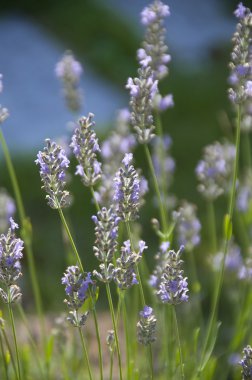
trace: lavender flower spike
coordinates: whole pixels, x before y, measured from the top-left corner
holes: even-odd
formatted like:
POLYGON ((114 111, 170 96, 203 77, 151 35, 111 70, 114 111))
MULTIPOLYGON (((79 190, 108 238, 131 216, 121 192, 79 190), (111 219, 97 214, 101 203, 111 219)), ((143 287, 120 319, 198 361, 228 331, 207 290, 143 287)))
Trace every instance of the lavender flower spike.
POLYGON ((99 273, 94 269, 93 273, 99 280, 106 283, 112 281, 114 274, 114 266, 112 262, 117 249, 118 227, 119 222, 120 218, 114 213, 112 208, 108 209, 104 207, 97 213, 97 216, 93 216, 92 219, 95 224, 95 238, 96 236, 95 244, 93 248, 95 256, 102 263, 99 265, 100 271, 99 273))
POLYGON ((182 252, 185 247, 181 246, 178 252, 172 251, 174 250, 169 251, 169 255, 162 275, 161 280, 157 294, 158 298, 164 303, 167 303, 175 305, 188 301, 188 287, 187 278, 183 278, 183 270, 180 268, 183 262, 180 258, 182 252))
POLYGON ((153 315, 153 310, 150 306, 145 306, 143 310, 139 313, 140 317, 140 321, 138 321, 137 326, 137 332, 138 340, 140 344, 147 345, 153 343, 156 339, 155 335, 156 331, 156 324, 157 320, 154 314, 153 315))
POLYGON ((232 40, 233 44, 233 50, 231 54, 231 61, 229 65, 231 70, 231 74, 229 80, 231 86, 229 90, 229 98, 233 104, 243 104, 249 98, 251 99, 252 94, 251 87, 251 73, 252 69, 251 52, 252 21, 252 14, 249 8, 244 7, 242 3, 240 3, 235 11, 235 15, 239 20, 232 40))
POLYGON ((65 97, 66 103, 69 109, 74 112, 79 111, 81 104, 81 96, 79 88, 80 77, 83 71, 81 64, 77 61, 75 59, 71 52, 67 51, 62 58, 57 64, 55 70, 56 76, 62 81, 63 85, 63 93, 65 97))
POLYGON ((116 174, 114 181, 114 200, 117 206, 117 213, 120 218, 124 221, 128 221, 136 219, 138 216, 139 205, 140 199, 140 184, 139 177, 136 171, 131 163, 133 157, 132 153, 126 153, 122 161, 122 166, 116 174))
POLYGON ((65 207, 69 206, 70 202, 70 195, 68 191, 64 190, 66 183, 65 179, 67 174, 65 172, 68 167, 70 162, 66 156, 65 152, 60 146, 53 142, 49 139, 46 139, 46 146, 43 151, 39 151, 35 163, 40 166, 40 176, 43 183, 42 188, 47 192, 46 198, 50 207, 56 209, 65 207))
POLYGON ((84 313, 83 315, 78 315, 77 311, 81 308, 88 296, 87 291, 88 293, 89 286, 93 284, 93 280, 91 278, 91 273, 82 273, 78 266, 69 266, 64 274, 62 278, 62 283, 65 287, 67 298, 64 302, 65 302, 70 310, 69 315, 67 319, 73 326, 79 327, 85 324, 87 317, 88 313, 84 313))
POLYGON ((139 241, 139 250, 137 253, 132 251, 131 242, 128 240, 123 243, 123 245, 121 248, 121 255, 116 261, 116 266, 114 270, 114 280, 120 289, 125 290, 138 283, 136 275, 136 266, 140 261, 142 257, 143 252, 147 247, 144 241, 139 241))
POLYGON ((244 355, 243 359, 238 363, 242 366, 242 380, 251 380, 252 378, 252 350, 251 346, 247 345, 249 346, 245 347, 243 351, 244 355))
POLYGON ((0 295, 4 302, 15 302, 19 300, 21 296, 20 288, 15 284, 18 279, 22 275, 21 270, 20 260, 23 256, 23 242, 20 238, 16 238, 15 231, 18 227, 17 222, 16 224, 12 218, 10 218, 10 227, 6 235, 2 234, 0 237, 0 281, 5 287, 9 288, 10 292, 10 298, 4 290, 0 288, 0 295))
POLYGON ((76 168, 76 174, 80 175, 82 181, 85 186, 93 186, 97 183, 101 176, 101 163, 97 159, 97 152, 100 152, 100 150, 97 137, 93 129, 94 123, 92 119, 94 115, 91 113, 89 113, 88 117, 82 117, 79 121, 79 127, 76 128, 72 137, 72 141, 70 145, 76 158, 79 163, 76 168))
POLYGON ((171 59, 170 55, 168 53, 168 48, 165 42, 165 36, 166 30, 163 25, 164 23, 164 19, 170 15, 169 7, 159 0, 154 0, 152 4, 144 8, 141 14, 141 19, 142 23, 146 28, 145 36, 142 48, 138 50, 138 59, 140 64, 144 57, 149 57, 148 64, 153 71, 155 78, 160 80, 165 77, 168 73, 167 63, 169 63, 171 59))
POLYGON ((138 142, 142 144, 150 142, 154 136, 155 136, 153 132, 155 128, 153 124, 152 107, 153 109, 153 99, 158 90, 157 85, 157 80, 154 79, 153 73, 151 67, 144 64, 138 71, 139 78, 129 78, 126 87, 130 92, 131 123, 136 133, 137 138, 138 142))

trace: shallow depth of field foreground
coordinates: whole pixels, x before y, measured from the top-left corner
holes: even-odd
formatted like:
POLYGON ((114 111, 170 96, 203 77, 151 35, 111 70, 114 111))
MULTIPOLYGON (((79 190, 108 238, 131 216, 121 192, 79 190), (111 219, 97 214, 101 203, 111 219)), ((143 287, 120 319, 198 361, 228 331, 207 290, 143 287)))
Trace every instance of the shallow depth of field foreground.
MULTIPOLYGON (((123 68, 123 55, 119 55, 119 42, 108 18, 109 8, 104 8, 104 19, 97 2, 86 2, 87 10, 94 7, 97 17, 96 22, 106 26, 113 37, 107 45, 115 53, 108 66, 105 58, 99 67, 122 86, 126 102, 123 108, 114 110, 116 117, 113 127, 99 129, 93 109, 87 109, 89 94, 83 87, 82 78, 88 75, 74 51, 66 50, 55 64, 54 73, 61 91, 61 100, 71 118, 56 139, 53 132, 41 143, 38 153, 18 156, 12 149, 13 143, 7 136, 15 110, 1 100, 0 115, 0 380, 142 380, 146 379, 165 380, 252 380, 252 163, 251 146, 252 116, 252 11, 243 3, 238 3, 230 14, 236 24, 228 46, 212 48, 212 56, 217 60, 211 69, 211 62, 195 69, 196 75, 189 77, 183 65, 173 70, 173 59, 167 40, 166 25, 173 16, 173 7, 159 0, 145 4, 140 14, 141 36, 136 53, 136 60, 123 68), (212 119, 205 115, 211 108, 219 111, 212 119), (224 64, 229 70, 221 70, 218 61, 229 56, 224 64), (183 120, 189 124, 180 130, 175 121, 183 120), (117 75, 126 72, 129 68, 133 71, 127 79, 117 75)), ((56 3, 53 13, 44 22, 61 30, 56 3)), ((0 97, 4 98, 8 82, 0 66, 0 97)), ((120 35, 125 46, 136 46, 130 30, 128 36, 120 35)), ((36 116, 30 133, 36 135, 36 116)), ((113 26, 121 31, 119 17, 113 26)), ((91 54, 94 66, 99 59, 91 54)), ((103 102, 97 92, 97 101, 103 102)))

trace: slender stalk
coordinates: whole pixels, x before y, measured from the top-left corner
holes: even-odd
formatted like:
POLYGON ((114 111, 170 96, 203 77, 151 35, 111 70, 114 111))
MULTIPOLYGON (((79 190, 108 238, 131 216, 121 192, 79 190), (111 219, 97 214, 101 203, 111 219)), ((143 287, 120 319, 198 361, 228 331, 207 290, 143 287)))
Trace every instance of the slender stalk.
POLYGON ((3 359, 4 365, 4 371, 6 380, 9 380, 8 368, 8 364, 6 358, 5 351, 4 353, 4 348, 3 344, 1 330, 0 332, 0 343, 1 351, 3 359))
POLYGON ((97 201, 94 190, 94 189, 91 185, 90 189, 94 203, 97 210, 98 211, 100 211, 100 207, 98 202, 97 201))
POLYGON ((184 374, 184 366, 183 361, 182 350, 181 346, 179 330, 177 318, 176 312, 175 305, 172 305, 173 310, 173 314, 175 325, 175 329, 177 342, 179 350, 180 364, 181 375, 181 379, 183 380, 185 379, 184 374))
POLYGON ((69 228, 65 218, 62 210, 60 206, 58 204, 58 209, 57 209, 59 213, 62 224, 63 224, 66 231, 71 245, 74 253, 75 255, 76 261, 77 261, 80 268, 83 273, 84 271, 84 270, 79 254, 73 239, 69 228))
POLYGON ((211 241, 211 253, 214 254, 217 252, 217 243, 216 228, 216 224, 215 211, 213 201, 208 201, 207 204, 208 223, 209 235, 209 241, 211 241))
POLYGON ((120 380, 122 380, 122 369, 121 356, 119 342, 117 329, 117 325, 116 323, 114 309, 111 295, 109 283, 106 283, 106 290, 109 303, 109 306, 112 319, 113 326, 115 334, 115 339, 117 351, 118 359, 119 366, 120 380))
MULTIPOLYGON (((102 355, 101 342, 99 329, 97 315, 95 307, 92 296, 89 292, 89 294, 92 300, 92 306, 93 316, 95 324, 96 334, 98 346, 99 356, 100 376, 101 380, 103 379, 103 368, 102 355)), ((59 206, 58 210, 62 223, 63 224, 68 236, 71 245, 75 255, 77 261, 80 268, 83 273, 84 269, 77 249, 72 236, 69 228, 61 208, 59 206)))
POLYGON ((92 296, 91 295, 92 301, 92 308, 95 325, 96 335, 98 346, 99 363, 100 373, 100 379, 103 380, 103 364, 102 355, 101 340, 100 335, 98 322, 96 309, 94 304, 92 296))
MULTIPOLYGON (((39 316, 43 339, 46 339, 45 326, 43 314, 43 310, 41 296, 38 282, 37 277, 36 270, 32 248, 31 228, 30 223, 26 215, 20 190, 14 167, 12 161, 10 153, 2 131, 0 128, 0 140, 2 147, 11 181, 16 201, 21 224, 22 236, 24 240, 26 252, 27 253, 29 270, 33 291, 35 300, 35 304, 38 315, 39 316)), ((44 340, 44 346, 46 344, 44 340)))
POLYGON ((110 372, 109 379, 112 380, 113 380, 113 357, 114 359, 113 350, 110 354, 110 372))
POLYGON ((11 304, 10 299, 10 290, 8 287, 8 307, 11 324, 14 341, 15 353, 16 353, 17 369, 17 379, 20 380, 21 380, 21 371, 19 354, 17 342, 16 331, 15 326, 13 313, 11 304))
POLYGON ((152 178, 154 187, 158 200, 159 205, 160 217, 162 225, 162 232, 163 230, 165 235, 166 234, 168 230, 168 226, 166 214, 166 211, 164 207, 164 203, 161 196, 158 183, 157 178, 155 174, 155 170, 153 164, 150 152, 147 144, 144 144, 144 148, 146 157, 148 163, 152 178))
POLYGON ((93 380, 93 378, 90 365, 88 354, 84 338, 83 333, 81 327, 78 327, 79 332, 81 340, 84 356, 85 362, 86 360, 89 375, 89 379, 92 380, 93 380))
POLYGON ((150 379, 153 380, 154 378, 154 372, 153 361, 153 357, 152 348, 151 344, 149 344, 149 348, 148 352, 149 351, 150 367, 150 371, 151 375, 150 379))
MULTIPOLYGON (((139 271, 138 265, 136 265, 136 269, 137 275, 138 280, 140 289, 140 293, 142 305, 144 307, 146 305, 145 298, 144 294, 143 287, 140 274, 139 271)), ((127 231, 131 244, 132 249, 134 250, 134 246, 132 236, 130 226, 130 224, 127 220, 125 223, 126 225, 127 231)))
POLYGON ((126 354, 127 372, 127 380, 130 380, 131 376, 131 371, 130 366, 131 358, 130 341, 128 328, 127 317, 126 305, 124 295, 122 293, 120 298, 122 303, 123 317, 124 328, 125 332, 126 348, 126 354))
POLYGON ((16 366, 12 351, 8 338, 4 329, 2 329, 2 332, 4 339, 6 345, 9 353, 10 354, 10 358, 12 363, 16 378, 18 378, 18 375, 16 366))
MULTIPOLYGON (((203 369, 202 367, 203 361, 212 331, 217 312, 221 290, 223 282, 224 273, 225 267, 225 262, 229 244, 230 238, 227 233, 225 239, 224 250, 224 254, 219 275, 217 280, 217 284, 215 292, 213 306, 211 310, 211 313, 209 321, 205 340, 203 346, 200 362, 197 375, 199 376, 203 369)), ((239 154, 240 148, 240 141, 241 119, 241 107, 242 106, 238 105, 237 116, 236 141, 236 153, 234 166, 232 186, 230 198, 230 202, 228 210, 229 220, 229 227, 232 227, 232 221, 234 209, 236 189, 236 183, 238 175, 239 154)))

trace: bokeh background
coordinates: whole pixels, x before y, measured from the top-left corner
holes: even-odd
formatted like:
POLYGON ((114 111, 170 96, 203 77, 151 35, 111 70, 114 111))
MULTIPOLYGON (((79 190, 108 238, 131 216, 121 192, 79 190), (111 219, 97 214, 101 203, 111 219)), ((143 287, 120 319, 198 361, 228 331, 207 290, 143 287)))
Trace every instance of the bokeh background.
MULTIPOLYGON (((2 0, 0 6, 0 71, 3 75, 4 90, 0 98, 0 103, 9 109, 10 117, 3 125, 3 131, 11 151, 24 200, 26 211, 31 220, 33 228, 34 250, 41 286, 45 308, 52 311, 62 306, 63 290, 59 280, 67 264, 67 251, 57 213, 46 205, 37 168, 34 163, 38 149, 42 149, 45 137, 57 138, 67 133, 67 125, 74 117, 66 109, 59 82, 55 76, 55 65, 66 49, 72 50, 77 59, 83 64, 84 72, 81 84, 84 96, 82 115, 94 112, 98 136, 103 140, 113 125, 117 109, 128 106, 128 94, 124 87, 128 77, 136 75, 137 65, 135 55, 143 37, 143 29, 140 23, 140 12, 149 2, 144 0, 45 0, 41 1, 27 0, 2 0)), ((171 15, 166 22, 167 41, 172 59, 170 66, 170 74, 161 84, 161 93, 173 93, 175 106, 162 116, 165 131, 173 138, 172 154, 176 162, 176 170, 172 191, 180 199, 186 199, 197 204, 201 217, 204 221, 205 211, 204 204, 197 192, 194 171, 204 146, 231 133, 232 115, 227 97, 228 64, 232 37, 236 21, 233 15, 237 2, 229 0, 213 0, 209 1, 195 0, 169 0, 171 15)), ((74 176, 70 188, 74 196, 74 203, 67 215, 79 247, 88 269, 93 269, 97 263, 93 256, 92 243, 94 238, 93 225, 90 219, 95 210, 91 202, 89 193, 74 176)), ((148 202, 143 209, 140 220, 143 226, 142 235, 152 247, 158 242, 148 240, 152 233, 149 221, 157 213, 148 202)), ((0 149, 0 187, 4 187, 13 194, 3 155, 0 149)), ((33 306, 28 276, 23 276, 24 302, 28 308, 33 306)), ((145 165, 140 149, 137 153, 137 165, 145 165)), ((197 251, 199 264, 204 253, 204 243, 197 251)), ((150 248, 150 255, 155 254, 150 248)))

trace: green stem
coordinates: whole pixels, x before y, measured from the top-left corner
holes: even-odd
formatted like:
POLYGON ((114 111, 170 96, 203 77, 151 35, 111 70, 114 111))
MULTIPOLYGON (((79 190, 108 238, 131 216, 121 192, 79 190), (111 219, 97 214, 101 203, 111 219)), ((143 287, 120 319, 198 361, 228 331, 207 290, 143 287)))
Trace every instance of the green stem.
POLYGON ((113 357, 114 359, 113 350, 110 354, 110 372, 109 379, 112 380, 113 380, 113 357))
POLYGON ((127 380, 130 380, 131 376, 131 365, 130 367, 131 359, 131 355, 130 344, 129 333, 128 329, 127 316, 126 305, 124 295, 122 292, 120 295, 121 303, 122 301, 123 319, 125 333, 126 349, 126 353, 127 371, 127 380))
POLYGON ((94 319, 95 325, 96 335, 98 346, 99 363, 100 373, 100 379, 103 380, 103 364, 102 355, 101 342, 99 329, 97 315, 95 305, 94 305, 92 296, 91 295, 92 301, 92 308, 94 319))
POLYGON ((81 327, 78 327, 79 333, 81 338, 82 348, 83 348, 84 358, 87 364, 89 376, 89 379, 91 380, 93 379, 90 365, 88 354, 84 338, 83 333, 81 327))
POLYGON ((0 128, 0 140, 3 150, 4 155, 6 162, 12 185, 15 196, 18 211, 21 223, 22 236, 24 240, 26 252, 27 253, 29 270, 33 291, 35 300, 35 304, 36 308, 40 321, 41 328, 44 342, 44 347, 46 337, 42 303, 40 291, 37 279, 36 269, 34 259, 32 248, 31 239, 31 228, 30 223, 26 215, 20 190, 14 167, 12 161, 9 150, 4 137, 2 130, 0 128))
MULTIPOLYGON (((99 329, 97 315, 95 307, 92 296, 89 292, 89 294, 92 300, 92 308, 95 325, 97 341, 98 345, 99 356, 100 376, 101 380, 103 379, 103 368, 102 355, 101 342, 99 329)), ((80 268, 83 273, 84 269, 77 249, 72 236, 69 228, 61 208, 59 206, 58 210, 62 223, 63 224, 68 236, 71 245, 75 255, 77 261, 80 268)))
POLYGON ((6 345, 9 353, 10 354, 10 358, 12 363, 16 378, 18 378, 18 375, 16 366, 12 351, 11 346, 9 342, 8 338, 4 329, 2 329, 2 332, 5 342, 6 345))
MULTIPOLYGON (((230 238, 226 232, 225 240, 223 260, 222 259, 221 267, 217 281, 217 284, 215 292, 213 306, 212 308, 206 335, 202 351, 200 363, 198 370, 198 376, 200 375, 203 369, 202 366, 209 340, 211 336, 212 331, 217 312, 221 290, 223 282, 224 273, 226 256, 228 251, 228 247, 230 238)), ((231 192, 230 201, 228 212, 229 220, 229 225, 227 229, 228 230, 232 228, 232 221, 234 209, 236 189, 236 183, 238 175, 239 154, 240 146, 240 141, 241 119, 241 107, 242 106, 238 105, 237 116, 236 141, 236 153, 234 166, 232 186, 231 192)))
POLYGON ((175 329, 177 342, 179 350, 180 365, 181 375, 181 379, 183 380, 185 379, 184 374, 184 366, 183 361, 182 350, 181 346, 179 330, 178 325, 177 317, 176 312, 175 305, 172 305, 173 310, 173 314, 175 325, 175 329))
POLYGON ((62 224, 63 224, 69 239, 71 245, 74 253, 75 255, 76 261, 77 261, 80 268, 83 273, 84 271, 84 270, 79 254, 73 239, 69 228, 65 218, 63 212, 61 208, 58 203, 58 210, 62 224))
POLYGON ((4 353, 4 348, 3 344, 1 330, 0 332, 0 343, 1 351, 3 359, 4 365, 4 371, 6 380, 9 380, 8 369, 8 364, 6 358, 5 351, 4 353))
POLYGON ((213 201, 208 201, 207 203, 208 219, 209 237, 209 241, 213 242, 212 243, 211 248, 211 252, 212 254, 216 254, 217 252, 217 245, 216 226, 215 211, 213 201))
POLYGON ((168 230, 168 225, 166 215, 166 211, 164 207, 164 203, 161 196, 158 183, 157 178, 155 174, 155 170, 153 164, 150 152, 147 144, 144 144, 144 148, 146 157, 148 163, 152 178, 154 187, 157 197, 159 205, 160 217, 162 225, 162 231, 166 234, 168 230))
POLYGON ((153 362, 153 358, 152 347, 150 343, 149 346, 149 350, 150 366, 150 371, 151 375, 150 379, 153 380, 154 378, 154 371, 153 362))
POLYGON ((90 189, 94 203, 97 211, 100 211, 100 207, 98 202, 97 201, 96 197, 95 196, 94 188, 91 186, 90 189))
POLYGON ((19 354, 17 342, 16 331, 15 326, 13 313, 11 304, 10 299, 10 290, 8 287, 8 307, 11 323, 12 330, 14 341, 14 345, 16 354, 17 368, 17 379, 20 380, 21 380, 21 371, 19 354))
MULTIPOLYGON (((146 304, 145 299, 143 288, 143 287, 140 274, 139 271, 138 265, 136 263, 136 269, 138 282, 139 282, 140 293, 142 305, 143 308, 146 304)), ((130 241, 132 249, 134 250, 134 245, 132 236, 130 227, 130 223, 127 221, 125 222, 127 230, 127 231, 130 241)))
POLYGON ((117 331, 117 327, 115 317, 114 309, 111 295, 109 283, 106 283, 106 288, 109 305, 111 315, 112 319, 113 326, 115 334, 115 339, 117 351, 118 359, 119 366, 120 380, 122 380, 122 367, 120 349, 118 335, 117 331))

